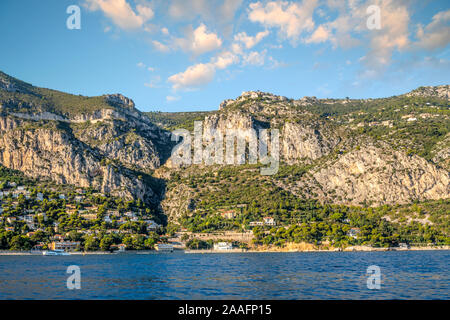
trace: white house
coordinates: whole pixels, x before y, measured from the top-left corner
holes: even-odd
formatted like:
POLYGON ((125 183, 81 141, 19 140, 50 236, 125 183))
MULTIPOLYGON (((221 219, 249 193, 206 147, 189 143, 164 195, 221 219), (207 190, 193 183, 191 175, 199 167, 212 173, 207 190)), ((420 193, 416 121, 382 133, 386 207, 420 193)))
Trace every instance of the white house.
POLYGON ((263 220, 265 225, 275 226, 276 225, 275 220, 271 217, 264 217, 263 220))
POLYGON ((147 225, 147 229, 150 230, 155 230, 159 227, 161 226, 157 224, 157 223, 152 220, 149 220, 145 221, 147 225))
POLYGON ((219 242, 214 244, 214 250, 229 250, 233 249, 232 244, 228 242, 219 242))
POLYGON ((351 228, 348 233, 347 235, 350 237, 351 237, 356 239, 359 233, 360 233, 360 229, 358 228, 351 228))

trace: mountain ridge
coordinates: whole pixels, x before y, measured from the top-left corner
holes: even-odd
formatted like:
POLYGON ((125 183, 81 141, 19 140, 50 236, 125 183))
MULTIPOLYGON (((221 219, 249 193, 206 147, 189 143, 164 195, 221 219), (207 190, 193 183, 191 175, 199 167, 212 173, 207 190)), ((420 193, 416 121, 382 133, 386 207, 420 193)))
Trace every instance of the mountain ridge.
MULTIPOLYGON (((82 184, 112 194, 156 202, 176 200, 164 198, 168 188, 153 190, 145 181, 162 179, 169 182, 173 173, 185 174, 185 169, 172 166, 169 157, 173 146, 168 129, 185 128, 192 130, 194 121, 201 121, 205 130, 218 130, 224 133, 226 128, 243 129, 279 129, 281 133, 280 152, 282 168, 294 168, 303 174, 283 177, 272 177, 278 186, 305 198, 318 199, 325 202, 357 205, 370 203, 378 205, 447 198, 449 194, 448 156, 449 152, 449 112, 448 85, 433 87, 421 87, 408 93, 387 98, 369 99, 318 99, 314 97, 305 97, 296 100, 258 91, 249 91, 234 99, 224 100, 216 111, 174 114, 168 113, 144 113, 138 110, 131 99, 119 94, 106 95, 95 97, 82 97, 35 87, 0 72, 0 163, 12 169, 19 170, 31 176, 44 176, 60 183, 82 184), (360 166, 373 169, 355 171, 345 164, 347 154, 352 155, 351 161, 361 162, 360 166), (384 163, 378 176, 372 172, 377 166, 370 162, 384 163), (402 159, 404 166, 396 168, 393 155, 402 159), (372 157, 365 157, 361 150, 372 150, 372 157), (376 193, 366 188, 366 184, 374 184, 376 193), (401 181, 412 175, 409 184, 404 185, 401 181), (391 197, 382 190, 388 190, 398 197, 391 197), (398 170, 406 170, 404 174, 392 174, 398 170), (334 184, 327 180, 334 175, 334 184)), ((198 170, 200 175, 205 165, 198 165, 198 170)))

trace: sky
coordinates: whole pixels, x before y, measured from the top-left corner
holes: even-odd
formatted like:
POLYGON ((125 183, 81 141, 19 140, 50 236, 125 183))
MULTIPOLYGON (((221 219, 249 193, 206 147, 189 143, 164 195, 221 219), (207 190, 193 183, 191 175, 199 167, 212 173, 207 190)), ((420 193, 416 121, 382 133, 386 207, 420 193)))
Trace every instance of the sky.
POLYGON ((0 0, 0 70, 34 85, 89 96, 117 93, 130 97, 141 111, 185 111, 216 110, 222 100, 238 97, 243 91, 258 90, 297 99, 307 95, 320 98, 370 98, 385 97, 405 93, 420 86, 450 84, 450 0, 427 1, 423 0, 305 0, 301 1, 183 0, 0 0), (76 5, 80 11, 69 10, 76 5))

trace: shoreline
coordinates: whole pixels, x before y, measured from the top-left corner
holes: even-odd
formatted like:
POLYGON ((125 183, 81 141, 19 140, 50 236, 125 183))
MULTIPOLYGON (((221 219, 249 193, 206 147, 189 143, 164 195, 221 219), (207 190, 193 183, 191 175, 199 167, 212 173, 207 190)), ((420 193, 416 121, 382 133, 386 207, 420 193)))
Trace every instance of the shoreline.
MULTIPOLYGON (((386 252, 393 251, 391 252, 400 251, 404 252, 413 251, 425 251, 446 250, 450 250, 450 246, 417 247, 403 248, 376 248, 359 246, 355 247, 323 249, 317 248, 304 249, 282 248, 276 248, 244 249, 218 250, 211 249, 187 250, 176 249, 172 252, 163 252, 152 250, 133 250, 122 252, 107 252, 103 251, 81 252, 70 252, 70 255, 82 256, 87 255, 113 255, 142 254, 140 255, 151 254, 179 253, 188 254, 219 254, 226 253, 224 254, 237 253, 297 253, 320 252, 386 252)), ((38 251, 29 252, 31 251, 12 251, 10 252, 5 251, 0 252, 0 256, 43 256, 42 252, 38 251)))

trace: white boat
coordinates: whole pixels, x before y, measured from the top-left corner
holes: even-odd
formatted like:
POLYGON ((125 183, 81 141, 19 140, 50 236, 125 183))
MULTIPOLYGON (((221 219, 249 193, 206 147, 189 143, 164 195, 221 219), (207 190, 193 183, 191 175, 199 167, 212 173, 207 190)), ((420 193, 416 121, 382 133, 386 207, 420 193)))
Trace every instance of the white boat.
POLYGON ((70 255, 70 253, 63 250, 57 249, 53 250, 47 250, 42 252, 43 255, 50 256, 65 256, 70 255))

